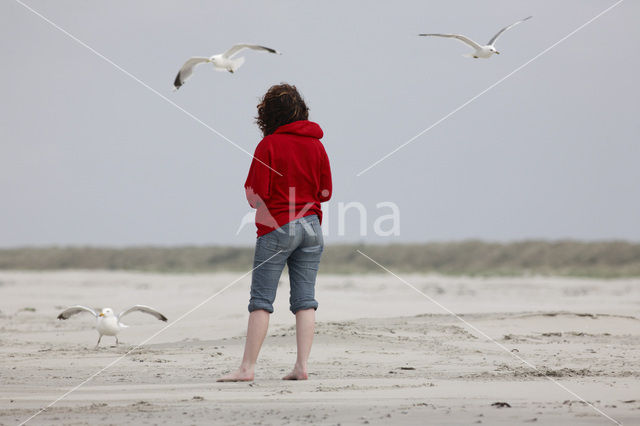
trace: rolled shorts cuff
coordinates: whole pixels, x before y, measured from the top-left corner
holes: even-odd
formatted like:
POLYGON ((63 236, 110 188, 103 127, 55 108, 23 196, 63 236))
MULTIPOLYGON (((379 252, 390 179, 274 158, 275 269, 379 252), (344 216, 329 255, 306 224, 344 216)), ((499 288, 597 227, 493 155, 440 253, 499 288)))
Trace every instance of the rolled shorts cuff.
POLYGON ((274 309, 272 304, 266 301, 259 300, 255 300, 251 299, 249 304, 248 307, 249 312, 252 312, 258 310, 264 310, 270 313, 274 313, 274 309))
POLYGON ((298 302, 290 306, 290 311, 294 314, 301 310, 312 309, 317 310, 318 306, 318 302, 315 300, 311 300, 307 301, 304 301, 298 302))

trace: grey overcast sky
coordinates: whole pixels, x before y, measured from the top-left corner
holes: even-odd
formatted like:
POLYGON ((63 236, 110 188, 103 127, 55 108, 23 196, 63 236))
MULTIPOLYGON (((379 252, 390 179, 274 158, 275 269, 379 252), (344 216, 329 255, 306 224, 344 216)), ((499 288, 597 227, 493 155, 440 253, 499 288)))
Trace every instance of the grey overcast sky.
MULTIPOLYGON (((297 85, 311 108, 311 119, 322 125, 334 175, 334 199, 324 208, 329 219, 329 241, 414 242, 476 238, 501 241, 525 239, 640 240, 640 151, 639 88, 640 1, 627 0, 359 178, 355 174, 613 4, 612 0, 520 1, 263 1, 62 1, 24 0, 30 6, 252 153, 261 136, 253 121, 257 101, 270 85, 284 81, 297 85), (245 65, 233 75, 200 68, 177 94, 170 89, 177 70, 188 56, 218 53, 239 41, 260 43, 284 51, 282 56, 247 51, 245 65), (454 40, 416 37, 419 32, 459 32, 484 43, 501 27, 530 14, 535 17, 503 35, 497 45, 502 54, 483 61, 464 58, 469 49, 454 40), (376 208, 377 202, 394 201, 400 209, 400 236, 383 239, 372 234, 373 221, 390 210, 376 208), (337 236, 338 202, 360 202, 368 209, 367 236, 361 238, 355 211, 349 211, 345 237, 337 236)), ((241 219, 249 210, 242 186, 252 159, 14 1, 0 2, 0 40, 2 96, 0 107, 0 246, 49 245, 250 244, 256 236, 252 226, 235 235, 241 219)))

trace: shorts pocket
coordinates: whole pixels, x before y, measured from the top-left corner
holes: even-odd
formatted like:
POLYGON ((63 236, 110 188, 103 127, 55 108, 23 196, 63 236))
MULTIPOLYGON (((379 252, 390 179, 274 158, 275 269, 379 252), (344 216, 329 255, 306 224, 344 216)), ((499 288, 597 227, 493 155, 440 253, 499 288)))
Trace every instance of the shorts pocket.
POLYGON ((321 253, 323 250, 323 245, 313 245, 315 246, 311 246, 303 247, 302 246, 301 251, 305 253, 321 253))

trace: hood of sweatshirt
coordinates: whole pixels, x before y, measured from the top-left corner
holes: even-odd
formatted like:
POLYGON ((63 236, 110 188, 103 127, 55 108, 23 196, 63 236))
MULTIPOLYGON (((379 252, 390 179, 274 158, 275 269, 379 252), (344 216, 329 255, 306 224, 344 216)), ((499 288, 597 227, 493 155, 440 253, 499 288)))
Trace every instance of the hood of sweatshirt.
POLYGON ((274 134, 291 134, 319 139, 323 137, 323 132, 319 125, 313 122, 306 120, 300 120, 281 126, 275 130, 274 134))

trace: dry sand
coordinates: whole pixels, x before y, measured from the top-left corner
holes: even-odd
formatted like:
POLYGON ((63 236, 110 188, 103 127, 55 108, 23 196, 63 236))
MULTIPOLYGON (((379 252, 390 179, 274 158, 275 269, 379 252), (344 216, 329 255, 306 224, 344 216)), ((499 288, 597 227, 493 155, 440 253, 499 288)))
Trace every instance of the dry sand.
POLYGON ((173 321, 238 277, 234 274, 173 275, 75 271, 71 272, 0 272, 0 425, 20 423, 164 327, 164 323, 138 313, 128 317, 129 328, 120 334, 121 345, 115 348, 113 338, 105 337, 99 350, 92 349, 97 338, 90 316, 77 316, 63 322, 54 318, 67 305, 109 306, 118 311, 136 302, 152 305, 170 317, 170 327, 31 420, 29 424, 330 424, 557 424, 608 424, 609 420, 544 376, 548 375, 623 424, 640 424, 640 279, 600 280, 557 278, 462 278, 416 275, 403 277, 503 345, 508 353, 390 275, 352 276, 319 276, 317 294, 319 302, 317 334, 310 362, 309 382, 281 382, 295 360, 294 318, 288 311, 288 283, 282 283, 270 329, 253 383, 215 383, 215 379, 239 364, 247 318, 248 276, 177 323, 173 321), (514 353, 538 367, 536 371, 513 357, 514 353), (491 406, 495 402, 509 402, 510 409, 491 406))

